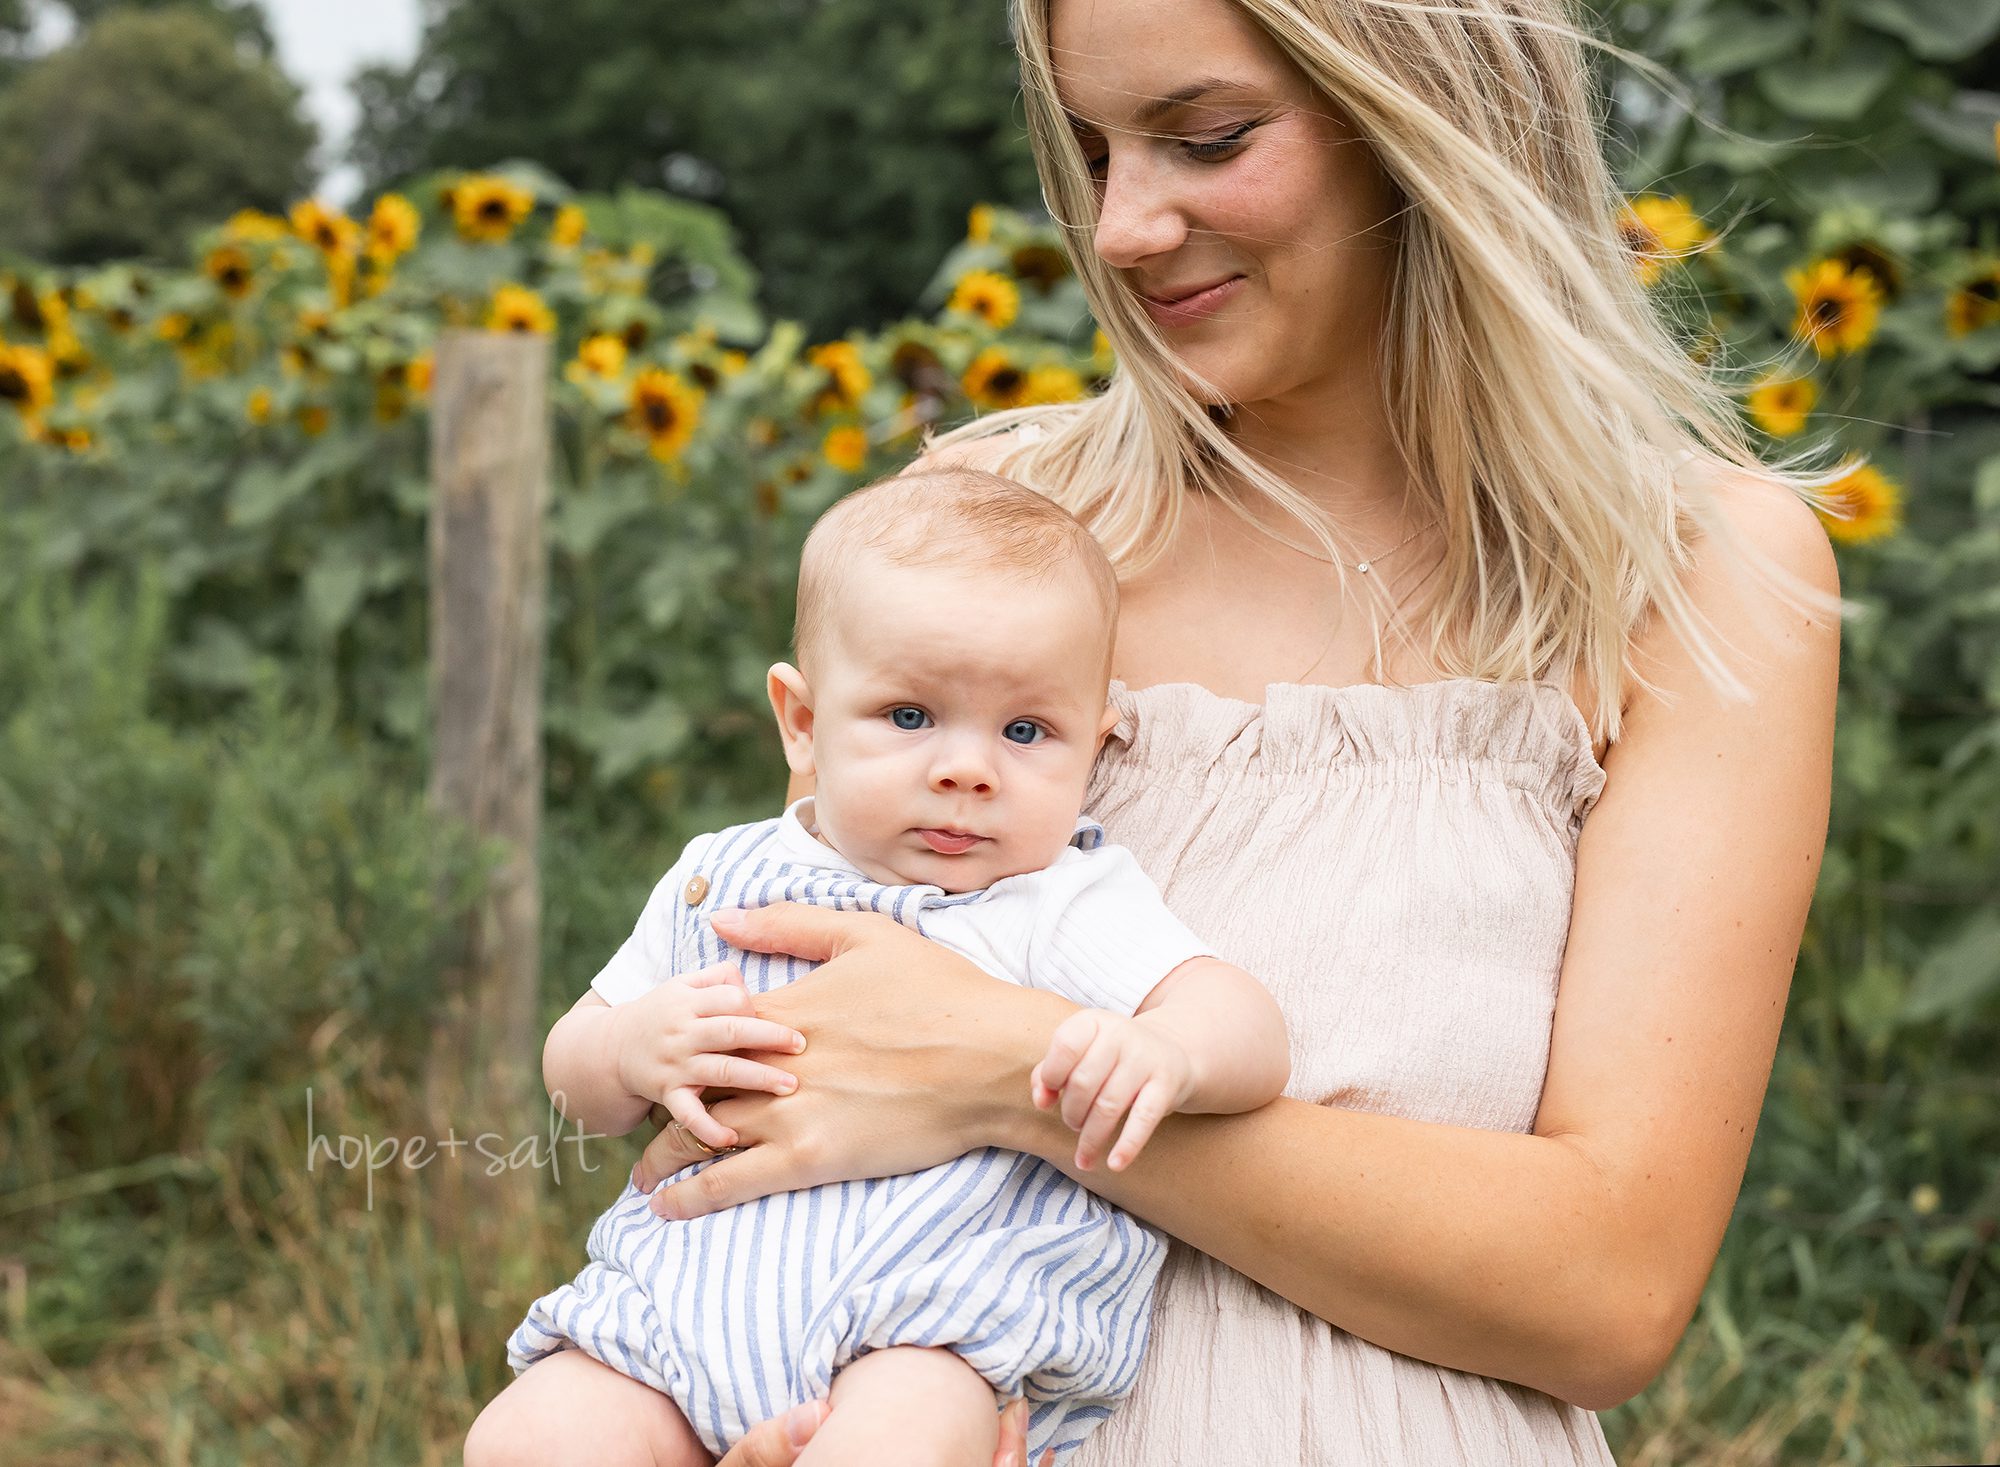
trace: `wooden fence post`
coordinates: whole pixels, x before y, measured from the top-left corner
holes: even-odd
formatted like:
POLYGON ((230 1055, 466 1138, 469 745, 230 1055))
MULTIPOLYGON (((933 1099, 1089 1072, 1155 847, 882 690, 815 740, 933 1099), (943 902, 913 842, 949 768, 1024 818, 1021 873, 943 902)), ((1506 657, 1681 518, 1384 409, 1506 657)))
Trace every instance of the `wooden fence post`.
MULTIPOLYGON (((543 778, 541 728, 547 574, 544 517, 548 494, 550 339, 540 334, 452 330, 437 342, 431 398, 430 630, 429 671, 434 738, 430 799, 432 810, 503 846, 505 854, 470 923, 458 962, 446 973, 445 1002, 434 1037, 427 1087, 434 1126, 452 1126, 463 1138, 497 1132, 502 1153, 546 1128, 533 1125, 541 1095, 537 1058, 539 902, 537 854, 543 778)), ((536 1172, 508 1174, 484 1191, 533 1195, 536 1172)), ((443 1171, 483 1178, 486 1161, 469 1152, 443 1171)))

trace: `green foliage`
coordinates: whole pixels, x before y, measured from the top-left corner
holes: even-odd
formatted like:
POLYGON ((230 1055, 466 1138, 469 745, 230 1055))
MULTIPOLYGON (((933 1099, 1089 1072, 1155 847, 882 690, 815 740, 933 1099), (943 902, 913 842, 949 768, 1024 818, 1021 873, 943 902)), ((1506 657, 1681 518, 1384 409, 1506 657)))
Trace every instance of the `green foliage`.
POLYGON ((435 10, 420 55, 404 70, 374 68, 356 82, 362 116, 353 151, 378 188, 430 168, 476 165, 494 157, 533 156, 576 187, 659 186, 718 205, 741 229, 773 310, 824 334, 891 321, 911 308, 913 291, 956 237, 968 206, 983 197, 1030 203, 1038 194, 1014 97, 1018 86, 1002 8, 903 0, 828 5, 805 0, 733 0, 726 6, 637 7, 618 0, 579 0, 558 8, 523 0, 456 0, 435 10))
POLYGON ((300 115, 298 90, 267 60, 246 59, 237 48, 238 25, 208 7, 115 9, 59 50, 28 65, 0 96, 0 248, 65 263, 122 257, 175 258, 191 229, 214 220, 218 205, 272 206, 294 195, 302 185, 315 131, 300 115))

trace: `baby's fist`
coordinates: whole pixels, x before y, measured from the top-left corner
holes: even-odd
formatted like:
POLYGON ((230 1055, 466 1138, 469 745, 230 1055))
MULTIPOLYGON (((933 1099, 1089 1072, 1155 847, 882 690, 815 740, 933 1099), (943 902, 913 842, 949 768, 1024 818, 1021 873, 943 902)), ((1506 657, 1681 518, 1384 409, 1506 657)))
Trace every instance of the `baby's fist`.
POLYGON ((1063 1121, 1080 1135, 1074 1164, 1081 1170, 1092 1169, 1117 1132, 1117 1143, 1108 1160, 1112 1170, 1123 1170, 1136 1157, 1163 1117, 1182 1106, 1193 1090, 1192 1065, 1184 1047, 1172 1035, 1141 1017, 1090 1009, 1071 1016, 1053 1035, 1048 1052, 1031 1074, 1031 1099, 1044 1111, 1060 1103, 1063 1121), (1130 1112, 1121 1134, 1117 1123, 1130 1112))

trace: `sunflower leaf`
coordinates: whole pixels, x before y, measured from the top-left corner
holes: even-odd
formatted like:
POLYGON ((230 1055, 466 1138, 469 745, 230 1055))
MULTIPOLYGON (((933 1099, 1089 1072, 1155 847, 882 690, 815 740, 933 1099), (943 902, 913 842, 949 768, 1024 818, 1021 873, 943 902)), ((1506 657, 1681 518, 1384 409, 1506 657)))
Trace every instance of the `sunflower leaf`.
POLYGON ((1863 23, 1906 42, 1917 56, 1930 61, 1949 61, 1967 57, 2000 33, 2000 0, 1853 0, 1852 13, 1863 23))
POLYGON ((1858 40, 1827 65, 1800 66, 1793 62, 1780 62, 1762 67, 1755 76, 1760 91, 1772 102, 1794 116, 1815 121, 1851 121, 1861 116, 1878 100, 1897 74, 1900 58, 1895 47, 1879 41, 1858 40))

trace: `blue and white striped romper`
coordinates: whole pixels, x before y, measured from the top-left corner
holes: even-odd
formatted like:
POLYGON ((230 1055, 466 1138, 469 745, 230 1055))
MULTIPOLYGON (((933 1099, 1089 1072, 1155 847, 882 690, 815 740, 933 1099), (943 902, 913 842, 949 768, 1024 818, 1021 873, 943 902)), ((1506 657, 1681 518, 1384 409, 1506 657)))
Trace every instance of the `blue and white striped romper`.
MULTIPOLYGON (((721 1456, 753 1426, 804 1400, 826 1395, 835 1372, 867 1350, 901 1344, 951 1347, 1006 1397, 1021 1393, 1030 1401, 1029 1462, 1052 1446, 1061 1462, 1133 1387, 1147 1335, 1152 1288, 1166 1249, 1160 1235, 1034 1157, 990 1147, 918 1173, 783 1193, 693 1220, 660 1220, 632 1183, 590 1231, 587 1266, 571 1281, 536 1301, 507 1344, 514 1371, 571 1346, 671 1396, 711 1452, 721 1456)), ((737 951, 719 940, 706 920, 715 909, 791 901, 888 914, 1006 980, 1052 990, 1085 1005, 1129 1014, 1178 963, 1212 952, 1175 919, 1136 862, 1088 817, 1052 866, 967 893, 873 882, 808 832, 809 798, 775 818, 696 838, 655 889, 633 933, 592 986, 614 1005, 716 961, 737 962, 753 994, 793 981, 815 965, 795 958, 737 951)), ((713 1163, 707 1158, 675 1173, 674 1181, 713 1163)))

